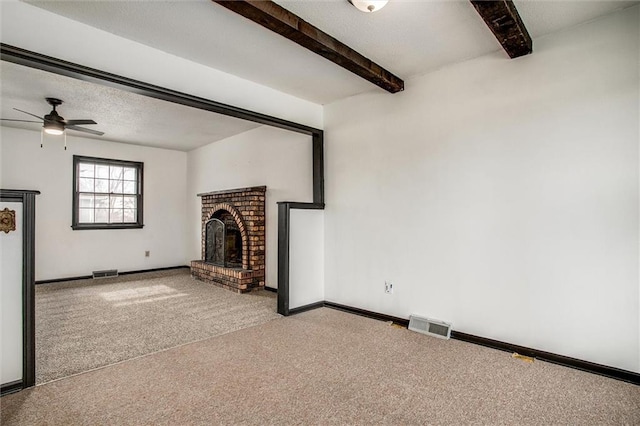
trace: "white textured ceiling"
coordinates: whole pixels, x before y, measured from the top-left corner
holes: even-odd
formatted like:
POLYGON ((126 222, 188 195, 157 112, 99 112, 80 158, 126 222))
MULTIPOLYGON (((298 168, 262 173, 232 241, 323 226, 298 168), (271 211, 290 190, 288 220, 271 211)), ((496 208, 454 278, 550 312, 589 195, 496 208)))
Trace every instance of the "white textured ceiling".
MULTIPOLYGON (((307 50, 225 9, 209 0, 139 1, 105 1, 101 0, 61 1, 27 1, 50 11, 158 49, 244 78, 317 103, 324 104, 369 90, 382 90, 307 50)), ((404 79, 498 50, 500 46, 467 0, 423 1, 393 0, 381 11, 371 14, 361 13, 345 0, 275 0, 280 4, 404 79)), ((635 1, 590 1, 514 0, 518 10, 534 41, 537 37, 582 23, 639 2, 635 1)))
MULTIPOLYGON (((65 119, 93 119, 99 124, 80 126, 104 132, 103 137, 69 130, 67 135, 186 151, 256 128, 258 124, 164 101, 39 70, 1 61, 0 72, 2 79, 0 117, 6 119, 37 120, 12 108, 17 108, 42 117, 51 111, 51 106, 45 102, 45 97, 54 97, 65 101, 57 110, 65 119)), ((1 121, 3 126, 35 130, 41 130, 42 124, 1 121)))
MULTIPOLYGON (((382 90, 332 63, 208 0, 139 1, 49 0, 27 2, 63 16, 167 52, 321 104, 371 90, 382 90)), ((501 49, 468 0, 422 1, 392 0, 383 10, 373 14, 360 13, 345 0, 275 0, 280 4, 404 79, 501 49)), ((44 97, 57 97, 66 102, 59 108, 60 115, 68 119, 92 118, 99 124, 87 127, 106 132, 102 137, 69 131, 71 135, 186 151, 255 128, 256 124, 8 63, 1 62, 1 118, 26 119, 30 117, 12 109, 17 108, 42 116, 51 110, 44 97)), ((516 5, 534 41, 540 36, 565 29, 637 3, 633 1, 587 1, 515 0, 516 5)), ((40 124, 2 122, 2 125, 39 130, 40 124)))

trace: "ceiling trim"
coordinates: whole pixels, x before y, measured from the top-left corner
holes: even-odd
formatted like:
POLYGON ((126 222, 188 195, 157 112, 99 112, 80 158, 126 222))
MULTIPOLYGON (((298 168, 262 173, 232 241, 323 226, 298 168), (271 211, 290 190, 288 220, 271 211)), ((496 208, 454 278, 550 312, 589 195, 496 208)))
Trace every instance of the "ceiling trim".
POLYGON ((6 44, 0 42, 0 59, 6 61, 101 85, 110 87, 166 101, 249 121, 308 135, 313 135, 323 130, 301 124, 222 103, 180 92, 114 74, 66 61, 6 44))
POLYGON ((512 0, 469 0, 511 59, 532 53, 533 47, 533 42, 512 0))
POLYGON ((385 69, 338 40, 302 19, 298 16, 272 1, 232 0, 212 0, 217 4, 246 18, 298 44, 391 93, 395 93, 404 90, 404 81, 389 71, 385 69))

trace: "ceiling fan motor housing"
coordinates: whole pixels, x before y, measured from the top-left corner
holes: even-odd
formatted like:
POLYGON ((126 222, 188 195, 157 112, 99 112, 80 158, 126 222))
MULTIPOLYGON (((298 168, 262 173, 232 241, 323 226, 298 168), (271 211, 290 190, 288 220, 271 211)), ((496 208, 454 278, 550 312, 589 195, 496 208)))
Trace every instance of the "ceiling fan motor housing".
POLYGON ((58 114, 54 109, 51 113, 44 116, 45 121, 55 122, 64 123, 64 118, 58 114))
POLYGON ((56 107, 62 104, 63 102, 62 100, 55 98, 46 98, 46 100, 53 108, 53 110, 48 114, 44 116, 45 121, 56 122, 63 124, 64 124, 64 118, 59 115, 56 110, 56 107))

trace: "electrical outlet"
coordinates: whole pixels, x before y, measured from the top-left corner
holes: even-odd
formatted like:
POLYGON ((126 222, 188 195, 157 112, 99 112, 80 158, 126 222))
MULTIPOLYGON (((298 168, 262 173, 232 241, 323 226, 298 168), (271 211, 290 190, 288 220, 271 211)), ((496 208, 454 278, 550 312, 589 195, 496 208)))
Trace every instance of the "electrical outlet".
POLYGON ((385 293, 388 294, 393 294, 393 285, 391 282, 387 281, 385 281, 385 293))
POLYGON ((145 257, 150 257, 150 251, 146 250, 148 251, 145 251, 145 257))

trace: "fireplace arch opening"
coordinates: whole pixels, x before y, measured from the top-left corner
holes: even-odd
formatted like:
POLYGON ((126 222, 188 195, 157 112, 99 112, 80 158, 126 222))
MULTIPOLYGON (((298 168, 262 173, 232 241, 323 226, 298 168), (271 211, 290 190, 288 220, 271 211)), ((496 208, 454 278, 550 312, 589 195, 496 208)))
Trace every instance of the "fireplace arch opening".
POLYGON ((191 261, 191 275, 196 279, 240 293, 250 292, 265 287, 266 266, 265 255, 266 238, 265 227, 265 204, 266 186, 232 189, 198 194, 202 201, 201 208, 201 240, 202 244, 201 259, 191 261))
POLYGON ((205 262, 229 268, 242 268, 243 264, 243 252, 242 235, 240 229, 233 216, 229 211, 221 209, 215 212, 205 224, 205 262))

